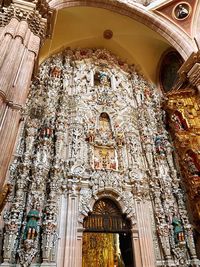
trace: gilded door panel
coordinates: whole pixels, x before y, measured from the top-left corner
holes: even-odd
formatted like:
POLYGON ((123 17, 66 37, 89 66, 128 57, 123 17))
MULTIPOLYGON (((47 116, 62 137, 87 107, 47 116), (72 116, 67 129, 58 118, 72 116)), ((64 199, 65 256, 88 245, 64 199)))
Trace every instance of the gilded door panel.
POLYGON ((83 258, 82 267, 123 267, 125 266, 122 260, 120 251, 119 240, 119 236, 118 234, 108 233, 84 233, 83 238, 83 258))

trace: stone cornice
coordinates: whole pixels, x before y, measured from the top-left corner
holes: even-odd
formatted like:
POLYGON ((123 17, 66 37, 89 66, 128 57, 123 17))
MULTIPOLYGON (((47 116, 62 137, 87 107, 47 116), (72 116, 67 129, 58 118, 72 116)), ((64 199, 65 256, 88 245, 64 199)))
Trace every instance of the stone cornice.
POLYGON ((0 3, 1 7, 0 14, 0 27, 6 26, 12 18, 16 18, 20 21, 26 20, 29 26, 29 27, 34 34, 38 36, 43 40, 47 38, 51 37, 52 31, 52 25, 53 25, 52 21, 54 12, 53 11, 49 6, 47 2, 39 0, 35 1, 15 0, 11 0, 13 1, 4 1, 0 3))

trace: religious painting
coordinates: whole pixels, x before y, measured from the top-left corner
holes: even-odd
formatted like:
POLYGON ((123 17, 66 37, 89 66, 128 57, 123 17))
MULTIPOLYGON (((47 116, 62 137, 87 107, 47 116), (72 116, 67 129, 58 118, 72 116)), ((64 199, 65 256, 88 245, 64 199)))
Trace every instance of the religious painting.
POLYGON ((159 76, 161 89, 166 93, 172 89, 174 85, 177 80, 178 76, 178 71, 183 63, 183 60, 179 53, 175 51, 171 51, 164 55, 164 56, 161 63, 159 76))
POLYGON ((94 169, 100 169, 98 170, 104 169, 117 170, 118 168, 117 156, 114 148, 102 147, 103 146, 97 147, 98 146, 94 147, 94 160, 93 165, 94 169))
POLYGON ((174 11, 174 15, 176 19, 181 20, 185 19, 189 16, 191 9, 191 8, 188 3, 183 2, 183 3, 178 4, 175 8, 174 11))

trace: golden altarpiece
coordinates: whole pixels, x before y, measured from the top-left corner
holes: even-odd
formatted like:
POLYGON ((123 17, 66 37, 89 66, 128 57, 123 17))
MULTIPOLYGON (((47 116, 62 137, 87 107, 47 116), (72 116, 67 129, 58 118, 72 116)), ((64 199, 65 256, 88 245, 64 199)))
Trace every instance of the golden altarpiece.
MULTIPOLYGON (((180 184, 181 178, 174 154, 174 150, 165 126, 166 118, 165 113, 162 109, 162 94, 132 67, 104 49, 67 49, 51 57, 41 64, 38 75, 33 82, 29 98, 27 103, 16 156, 11 168, 10 180, 14 189, 4 212, 4 229, 2 266, 21 266, 110 267, 115 267, 194 266, 199 266, 194 243, 192 228, 188 218, 183 191, 180 184)), ((177 110, 171 117, 177 127, 187 127, 177 110)), ((195 162, 195 155, 188 151, 188 160, 195 162)), ((196 170, 191 164, 191 172, 194 177, 196 170)))

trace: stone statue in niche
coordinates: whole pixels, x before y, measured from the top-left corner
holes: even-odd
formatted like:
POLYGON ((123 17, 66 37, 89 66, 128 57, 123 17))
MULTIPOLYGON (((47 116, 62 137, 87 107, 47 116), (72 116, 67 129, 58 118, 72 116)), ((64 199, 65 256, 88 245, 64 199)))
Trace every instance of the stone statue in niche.
POLYGON ((96 169, 100 169, 100 161, 98 156, 96 155, 95 154, 94 161, 94 168, 96 169))
POLYGON ((117 166, 116 161, 114 157, 111 157, 110 160, 110 169, 115 170, 116 170, 117 166))
POLYGON ((99 154, 101 158, 102 167, 103 169, 107 169, 109 166, 108 167, 109 163, 109 150, 105 148, 103 148, 99 150, 99 154))
POLYGON ((94 143, 95 139, 95 130, 91 128, 91 130, 90 128, 87 134, 86 141, 88 141, 90 143, 94 143))
POLYGON ((178 217, 174 216, 172 220, 172 221, 174 236, 175 243, 178 244, 184 242, 185 240, 184 232, 182 223, 181 221, 178 217))
POLYGON ((155 144, 157 155, 158 153, 161 157, 164 156, 165 156, 165 143, 164 136, 162 135, 157 135, 155 139, 155 144))
POLYGON ((123 131, 119 125, 117 124, 115 125, 116 131, 116 142, 119 147, 123 146, 125 144, 125 140, 123 131))
POLYGON ((51 77, 58 78, 61 76, 61 69, 58 67, 57 66, 53 67, 50 71, 50 73, 51 77))
POLYGON ((99 121, 99 126, 97 132, 97 141, 98 145, 113 145, 113 136, 111 126, 110 119, 107 113, 104 112, 100 114, 99 121))
POLYGON ((124 134, 121 132, 120 131, 117 135, 116 139, 117 145, 121 147, 122 146, 125 144, 124 138, 124 134))
POLYGON ((46 126, 42 128, 40 132, 40 134, 41 138, 48 139, 52 136, 53 132, 53 131, 54 130, 49 127, 46 126))
POLYGON ((106 132, 110 132, 111 130, 110 121, 109 117, 107 113, 101 113, 99 120, 99 131, 106 132))
POLYGON ((37 210, 31 209, 33 210, 30 210, 27 216, 28 220, 27 224, 26 225, 24 232, 24 240, 35 240, 36 237, 38 233, 38 221, 40 217, 39 215, 39 211, 37 210))
POLYGON ((110 78, 106 72, 104 71, 99 71, 95 73, 94 78, 94 83, 96 86, 100 85, 102 86, 109 87, 111 86, 111 82, 110 78))

